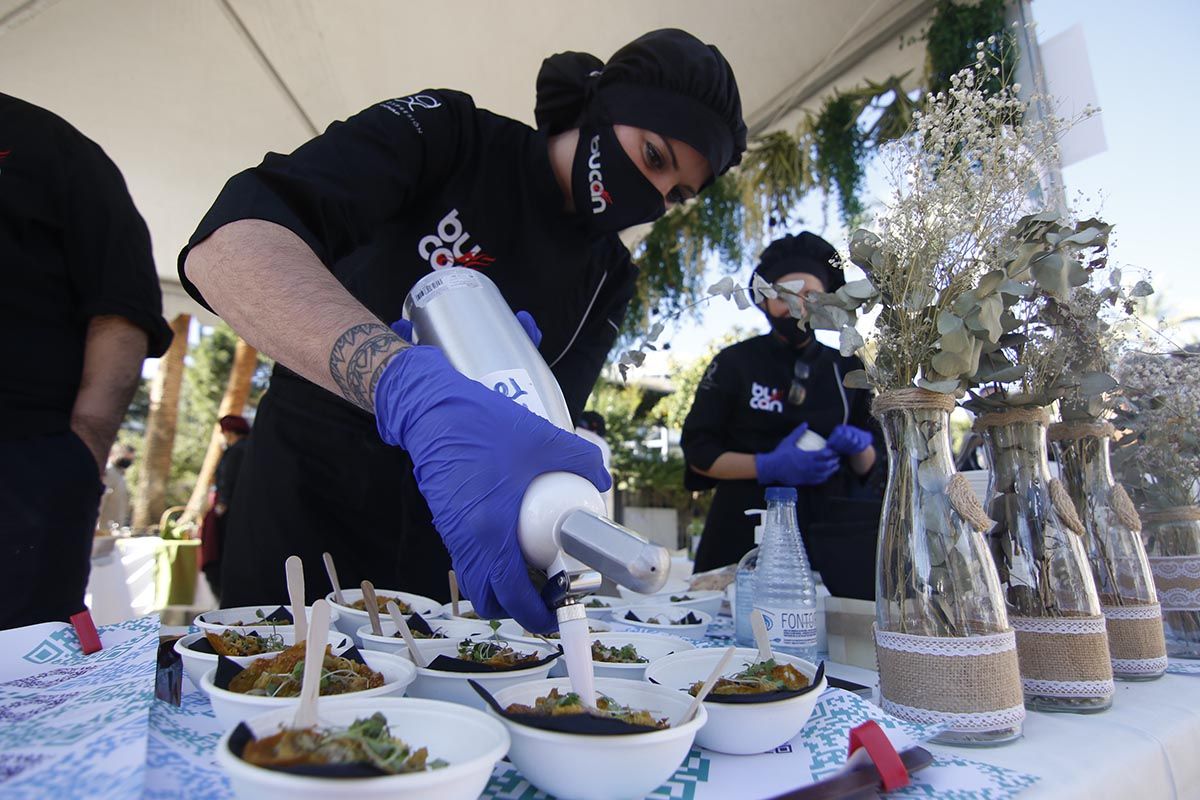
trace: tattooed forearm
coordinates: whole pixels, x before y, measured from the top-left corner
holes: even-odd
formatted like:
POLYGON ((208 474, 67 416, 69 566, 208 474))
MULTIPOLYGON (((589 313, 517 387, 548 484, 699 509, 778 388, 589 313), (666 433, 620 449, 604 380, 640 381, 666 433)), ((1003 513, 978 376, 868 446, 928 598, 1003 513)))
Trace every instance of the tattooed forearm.
POLYGON ((335 342, 331 352, 329 364, 330 372, 343 397, 367 411, 374 413, 374 390, 386 365, 393 355, 408 345, 388 327, 378 323, 367 323, 353 326, 342 334, 335 342))

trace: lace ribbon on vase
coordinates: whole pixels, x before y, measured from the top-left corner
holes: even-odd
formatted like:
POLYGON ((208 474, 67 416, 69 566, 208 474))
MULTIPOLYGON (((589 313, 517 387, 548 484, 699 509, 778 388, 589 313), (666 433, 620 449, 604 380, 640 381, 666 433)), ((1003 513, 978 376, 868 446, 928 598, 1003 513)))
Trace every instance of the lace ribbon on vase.
POLYGON ((1027 694, 1054 697, 1111 697, 1115 691, 1105 618, 1100 616, 1072 618, 1054 617, 1019 617, 1010 615, 1009 621, 1015 631, 1023 689, 1027 694))
POLYGON ((1020 724, 1025 715, 1018 665, 1015 634, 1011 630, 991 635, 963 637, 930 637, 876 630, 875 639, 880 678, 880 691, 884 709, 896 716, 913 722, 946 724, 951 730, 980 733, 1007 729, 1020 724))
POLYGON ((1152 556, 1148 558, 1154 576, 1156 588, 1162 610, 1167 611, 1200 611, 1200 556, 1194 555, 1184 556, 1152 556))
POLYGON ((1151 604, 1101 607, 1106 619, 1113 672, 1119 675, 1156 675, 1164 672, 1168 664, 1160 604, 1151 604))

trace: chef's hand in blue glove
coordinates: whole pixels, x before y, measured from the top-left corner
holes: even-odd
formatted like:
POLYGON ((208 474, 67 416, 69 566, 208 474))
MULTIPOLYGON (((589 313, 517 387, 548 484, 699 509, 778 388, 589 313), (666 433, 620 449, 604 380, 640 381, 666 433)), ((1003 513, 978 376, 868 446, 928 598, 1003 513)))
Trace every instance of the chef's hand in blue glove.
POLYGON ((827 441, 827 447, 842 456, 853 456, 864 451, 874 443, 870 433, 860 428, 844 424, 836 427, 830 435, 827 441))
POLYGON ((808 423, 802 423, 779 444, 772 452, 755 455, 758 482, 763 485, 804 486, 822 484, 837 471, 839 464, 838 456, 828 446, 816 451, 802 450, 795 445, 808 429, 808 423))
MULTIPOLYGON (((434 524, 451 555, 459 582, 481 616, 493 618, 511 615, 528 630, 542 632, 554 629, 556 620, 529 579, 517 537, 517 521, 521 502, 531 480, 544 472, 567 471, 582 475, 603 492, 612 486, 598 448, 457 372, 436 347, 414 346, 400 352, 387 364, 374 392, 378 432, 385 442, 406 449, 412 458, 418 486, 432 511, 434 524)), ((397 334, 411 333, 411 326, 400 325, 397 334)))

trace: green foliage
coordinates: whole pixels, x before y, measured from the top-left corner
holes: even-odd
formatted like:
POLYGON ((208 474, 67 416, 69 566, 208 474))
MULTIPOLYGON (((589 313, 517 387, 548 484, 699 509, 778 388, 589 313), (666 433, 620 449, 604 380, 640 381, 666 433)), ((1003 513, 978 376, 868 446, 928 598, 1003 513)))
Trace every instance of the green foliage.
MULTIPOLYGON (((237 337, 229 327, 223 323, 213 328, 202 328, 199 342, 190 348, 184 372, 166 501, 168 506, 186 504, 194 486, 210 440, 211 432, 232 368, 237 337)), ((126 474, 127 484, 133 489, 138 483, 149 402, 148 391, 150 380, 143 378, 118 435, 118 440, 133 447, 137 454, 126 474)), ((267 387, 272 362, 260 353, 247 405, 251 409, 256 407, 267 387)))
POLYGON ((816 157, 816 168, 826 192, 836 189, 843 223, 852 228, 862 217, 865 209, 859 197, 864 175, 865 135, 857 123, 864 107, 861 95, 836 93, 828 98, 811 126, 816 157))
MULTIPOLYGON (((926 45, 926 88, 931 94, 950 90, 950 77, 976 59, 976 43, 984 41, 990 58, 997 59, 1003 57, 1005 63, 1001 70, 1001 75, 1013 75, 1012 65, 1015 60, 1015 48, 1004 46, 1006 0, 984 0, 971 4, 954 2, 950 0, 939 0, 937 9, 924 37, 926 45), (992 42, 988 42, 989 37, 996 37, 992 42)), ((993 94, 1001 86, 997 77, 993 85, 986 88, 993 94)))

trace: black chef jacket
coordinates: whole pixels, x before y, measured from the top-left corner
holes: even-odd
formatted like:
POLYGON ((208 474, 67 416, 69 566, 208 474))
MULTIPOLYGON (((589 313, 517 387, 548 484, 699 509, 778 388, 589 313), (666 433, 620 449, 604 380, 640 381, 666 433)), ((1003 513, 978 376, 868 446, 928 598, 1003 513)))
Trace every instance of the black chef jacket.
POLYGON ((100 315, 122 316, 146 331, 150 357, 162 356, 171 340, 171 330, 162 317, 161 295, 146 225, 133 204, 120 172, 100 147, 56 115, 18 99, 0 93, 0 341, 4 341, 5 368, 0 376, 0 441, 66 433, 81 377, 89 318, 100 315))
MULTIPOLYGON (((432 269, 456 264, 478 269, 494 281, 513 310, 529 310, 543 333, 540 350, 562 387, 573 416, 579 414, 614 341, 634 285, 635 271, 627 251, 614 234, 592 239, 563 208, 564 199, 551 169, 545 136, 523 124, 476 108, 470 96, 449 90, 429 90, 378 104, 330 128, 289 155, 268 154, 260 166, 233 176, 189 242, 191 248, 227 222, 250 218, 276 222, 299 235, 354 297, 386 323, 400 318, 408 289, 432 269)), ((324 595, 320 552, 333 552, 343 584, 353 586, 368 578, 378 586, 446 598, 449 560, 418 490, 406 452, 380 442, 373 416, 278 365, 260 408, 231 509, 223 567, 222 603, 228 606, 286 600, 283 561, 290 553, 300 553, 308 570, 308 600, 324 595)), ((178 260, 185 287, 202 303, 203 299, 182 273, 186 247, 178 260)))
MULTIPOLYGON (((693 405, 684 423, 681 442, 687 463, 708 470, 720 454, 729 451, 755 454, 773 451, 783 438, 805 421, 812 431, 826 438, 843 422, 872 432, 879 458, 884 454, 879 427, 871 416, 869 392, 842 387, 844 375, 863 366, 856 357, 841 357, 838 351, 814 341, 797 351, 770 333, 734 344, 714 357, 698 387, 693 405), (787 403, 797 358, 809 363, 805 401, 798 406, 787 403)), ((765 508, 765 488, 753 480, 717 480, 686 469, 684 486, 693 490, 716 489, 696 558, 696 571, 704 571, 736 562, 753 546, 753 529, 759 517, 744 515, 746 508, 765 508)), ((841 469, 821 486, 798 487, 798 519, 803 533, 810 523, 821 518, 823 504, 831 497, 851 497, 863 493, 866 481, 853 473, 843 459, 841 469)))

